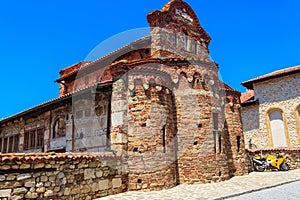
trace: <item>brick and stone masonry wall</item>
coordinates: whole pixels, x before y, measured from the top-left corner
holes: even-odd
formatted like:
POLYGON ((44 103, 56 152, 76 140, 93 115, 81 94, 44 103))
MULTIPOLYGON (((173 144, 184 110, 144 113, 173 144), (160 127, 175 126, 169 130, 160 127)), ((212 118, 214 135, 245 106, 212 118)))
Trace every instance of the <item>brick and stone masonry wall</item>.
POLYGON ((299 87, 300 81, 300 74, 295 74, 293 75, 287 76, 270 80, 255 84, 254 86, 255 94, 255 98, 259 100, 259 105, 256 105, 244 107, 243 106, 241 115, 242 117, 244 134, 246 143, 246 148, 248 148, 248 142, 251 138, 253 144, 257 146, 257 148, 263 149, 266 148, 272 148, 272 147, 269 141, 269 131, 267 125, 268 122, 266 117, 267 113, 270 109, 275 108, 282 110, 285 117, 283 119, 286 124, 287 128, 287 133, 290 144, 287 145, 290 147, 298 147, 300 143, 300 133, 297 128, 298 118, 296 111, 299 107, 300 97, 300 91, 299 87))
POLYGON ((0 200, 16 199, 92 199, 126 191, 126 175, 121 173, 120 167, 121 157, 115 157, 112 153, 84 154, 67 153, 65 154, 5 154, 0 155, 0 200))
MULTIPOLYGON (((281 153, 287 156, 287 163, 290 167, 291 170, 296 169, 300 169, 300 148, 275 148, 277 149, 272 149, 254 150, 256 149, 251 150, 247 150, 247 152, 250 158, 251 158, 255 155, 261 155, 264 157, 266 157, 268 155, 275 155, 281 153)), ((253 172, 253 166, 251 166, 253 172)))

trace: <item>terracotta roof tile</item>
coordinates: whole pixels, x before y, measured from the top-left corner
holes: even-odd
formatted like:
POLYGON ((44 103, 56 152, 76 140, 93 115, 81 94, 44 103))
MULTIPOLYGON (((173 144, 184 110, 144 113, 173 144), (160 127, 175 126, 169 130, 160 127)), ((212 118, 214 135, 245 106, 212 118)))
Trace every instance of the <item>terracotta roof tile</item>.
POLYGON ((172 3, 178 0, 171 0, 171 1, 164 5, 164 6, 161 10, 161 12, 164 12, 169 10, 172 3))
POLYGON ((104 56, 92 62, 81 62, 85 64, 82 65, 82 67, 74 69, 73 71, 67 74, 62 76, 55 81, 55 82, 59 82, 70 76, 74 75, 79 72, 77 71, 83 70, 95 64, 102 62, 107 59, 111 57, 115 56, 114 59, 121 55, 118 55, 127 49, 130 48, 130 49, 134 48, 135 45, 139 45, 139 43, 148 42, 150 46, 150 40, 151 42, 150 36, 147 36, 140 38, 120 48, 115 50, 104 56))
POLYGON ((241 97, 241 103, 242 103, 246 102, 250 100, 254 100, 254 90, 250 90, 244 93, 242 93, 240 99, 241 97))
POLYGON ((290 147, 291 148, 287 147, 282 147, 278 148, 274 148, 260 149, 248 149, 246 150, 250 152, 257 153, 267 151, 300 151, 300 148, 298 147, 294 147, 296 148, 290 147))
POLYGON ((267 80, 269 80, 275 78, 286 76, 292 74, 299 73, 300 71, 300 66, 295 66, 293 67, 287 68, 280 70, 275 71, 252 79, 244 82, 243 81, 242 85, 250 89, 253 89, 253 83, 261 82, 267 80))
POLYGON ((109 152, 93 153, 85 152, 83 153, 16 153, 4 154, 0 154, 0 162, 19 162, 17 161, 28 163, 37 162, 52 161, 79 160, 92 160, 110 158, 120 158, 122 157, 112 154, 114 153, 109 152))
POLYGON ((72 95, 90 88, 95 86, 97 85, 101 85, 106 86, 104 85, 110 84, 113 82, 109 80, 107 81, 98 82, 92 85, 87 86, 78 90, 68 93, 60 97, 56 98, 53 99, 45 102, 33 107, 23 111, 19 113, 8 117, 0 120, 0 124, 4 123, 7 121, 11 120, 12 118, 16 118, 37 110, 43 107, 45 107, 54 103, 59 102, 65 99, 73 97, 72 96, 72 95))

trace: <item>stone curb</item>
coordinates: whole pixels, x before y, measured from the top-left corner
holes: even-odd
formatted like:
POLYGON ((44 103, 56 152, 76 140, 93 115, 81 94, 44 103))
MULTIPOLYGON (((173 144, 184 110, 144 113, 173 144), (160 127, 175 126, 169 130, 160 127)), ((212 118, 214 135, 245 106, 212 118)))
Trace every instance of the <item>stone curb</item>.
POLYGON ((239 193, 233 194, 226 196, 215 198, 212 200, 218 200, 227 199, 239 196, 246 194, 252 193, 255 192, 264 190, 280 186, 296 182, 300 181, 300 179, 296 179, 296 180, 289 181, 281 183, 268 186, 262 187, 263 188, 254 189, 246 191, 239 193))

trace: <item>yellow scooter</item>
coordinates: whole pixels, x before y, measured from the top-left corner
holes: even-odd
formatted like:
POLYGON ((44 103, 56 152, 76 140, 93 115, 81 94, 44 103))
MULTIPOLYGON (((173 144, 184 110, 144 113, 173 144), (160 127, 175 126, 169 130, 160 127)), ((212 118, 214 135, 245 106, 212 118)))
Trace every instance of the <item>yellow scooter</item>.
POLYGON ((254 170, 257 171, 261 172, 265 170, 266 169, 277 169, 283 171, 287 171, 289 170, 289 166, 286 162, 287 159, 286 156, 285 156, 278 154, 276 156, 270 155, 267 156, 267 158, 263 158, 262 156, 258 155, 254 156, 252 160, 253 160, 253 162, 254 170))

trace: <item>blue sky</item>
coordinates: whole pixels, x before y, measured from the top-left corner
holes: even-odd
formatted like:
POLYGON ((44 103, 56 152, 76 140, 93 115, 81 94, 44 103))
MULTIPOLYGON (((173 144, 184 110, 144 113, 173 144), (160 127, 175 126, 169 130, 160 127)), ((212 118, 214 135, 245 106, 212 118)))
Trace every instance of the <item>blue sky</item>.
MULTIPOLYGON (((149 27, 145 16, 152 10, 161 9, 167 0, 144 1, 140 0, 116 1, 88 0, 0 0, 0 48, 1 75, 0 80, 1 88, 0 111, 0 118, 9 116, 48 100, 58 97, 58 86, 54 81, 59 75, 59 70, 80 61, 84 60, 93 49, 106 39, 122 32, 138 28, 149 27)), ((220 73, 224 82, 242 92, 246 90, 240 85, 241 82, 272 71, 300 64, 299 52, 300 42, 299 36, 300 30, 300 1, 296 0, 281 1, 283 0, 253 0, 249 1, 233 0, 185 0, 191 5, 198 17, 203 28, 208 32, 212 39, 209 49, 212 57, 220 66, 220 73)))

